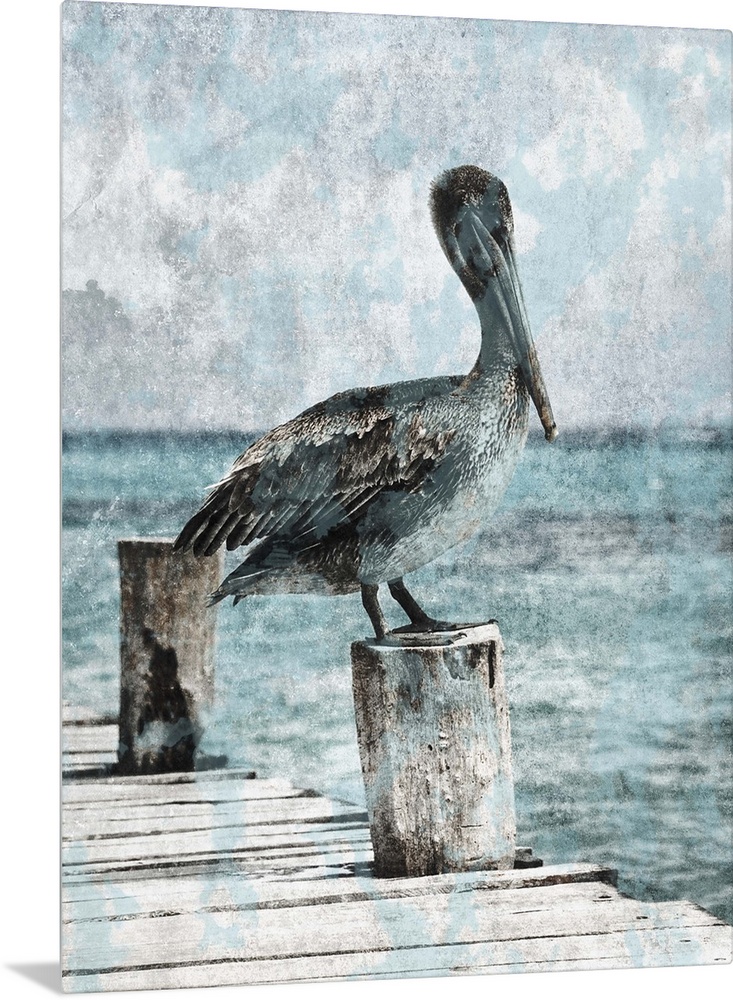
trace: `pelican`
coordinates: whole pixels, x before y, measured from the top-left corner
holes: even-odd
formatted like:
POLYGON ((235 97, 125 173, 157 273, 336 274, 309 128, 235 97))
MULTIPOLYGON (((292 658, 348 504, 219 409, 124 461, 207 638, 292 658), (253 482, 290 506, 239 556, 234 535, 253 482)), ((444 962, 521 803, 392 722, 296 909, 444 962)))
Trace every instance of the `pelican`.
POLYGON ((384 582, 411 622, 398 631, 441 632, 459 627, 428 615, 408 590, 402 578, 471 536, 497 507, 513 475, 528 433, 530 397, 535 405, 548 442, 558 435, 530 330, 516 267, 511 204, 501 179, 476 166, 466 165, 445 171, 432 183, 431 216, 441 247, 476 308, 481 325, 481 350, 468 375, 440 376, 339 392, 263 435, 242 454, 182 530, 175 543, 177 549, 210 556, 225 543, 228 550, 246 546, 243 562, 225 578, 209 600, 286 593, 344 594, 359 591, 378 640, 388 640, 389 629, 378 599, 378 586, 384 582))

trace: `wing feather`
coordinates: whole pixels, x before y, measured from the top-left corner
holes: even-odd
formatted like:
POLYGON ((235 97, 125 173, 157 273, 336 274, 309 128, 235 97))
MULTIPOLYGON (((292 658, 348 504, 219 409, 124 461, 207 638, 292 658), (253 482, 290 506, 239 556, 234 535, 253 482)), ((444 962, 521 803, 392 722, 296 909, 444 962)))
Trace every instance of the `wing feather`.
POLYGON ((219 526, 214 531, 210 528, 197 539, 197 547, 206 555, 213 555, 229 536, 233 528, 240 520, 240 513, 236 510, 229 513, 221 523, 217 522, 219 526))
POLYGON ((273 535, 306 541, 321 537, 368 505, 385 489, 415 489, 442 456, 451 437, 450 431, 432 435, 415 429, 411 423, 426 398, 451 391, 458 384, 455 376, 342 393, 320 404, 262 436, 237 459, 228 474, 215 485, 198 512, 187 523, 176 540, 175 548, 210 555, 225 542, 229 550, 273 535), (386 399, 397 390, 397 399, 386 399))

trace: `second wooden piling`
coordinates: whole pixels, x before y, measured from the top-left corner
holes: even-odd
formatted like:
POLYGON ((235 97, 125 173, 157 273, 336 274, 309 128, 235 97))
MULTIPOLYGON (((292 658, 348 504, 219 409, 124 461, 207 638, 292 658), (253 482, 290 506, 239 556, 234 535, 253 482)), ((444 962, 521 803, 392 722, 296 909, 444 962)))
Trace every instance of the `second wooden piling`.
POLYGON ((503 645, 497 625, 465 628, 450 645, 392 646, 366 641, 352 644, 352 665, 356 723, 377 875, 383 876, 417 876, 473 870, 511 868, 514 861, 516 828, 509 719, 502 664, 503 645))
POLYGON ((148 538, 119 540, 118 546, 121 584, 121 667, 119 772, 129 774, 193 770, 195 752, 203 729, 203 715, 213 702, 215 609, 207 607, 207 597, 218 585, 222 568, 221 555, 204 559, 173 551, 173 540, 148 538))

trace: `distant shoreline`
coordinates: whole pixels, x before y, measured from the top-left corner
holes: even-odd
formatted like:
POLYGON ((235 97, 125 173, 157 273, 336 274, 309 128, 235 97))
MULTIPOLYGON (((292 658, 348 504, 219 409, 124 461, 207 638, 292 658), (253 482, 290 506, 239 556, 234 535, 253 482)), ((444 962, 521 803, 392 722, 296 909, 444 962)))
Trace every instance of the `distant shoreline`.
MULTIPOLYGON (((727 448, 733 446, 733 425, 684 425, 680 424, 651 429, 641 427, 591 428, 578 428, 562 431, 554 447, 614 447, 655 443, 668 447, 681 446, 686 447, 727 448)), ((159 429, 75 429, 62 431, 62 450, 67 451, 94 443, 107 447, 124 447, 136 442, 181 442, 190 441, 220 443, 231 442, 233 448, 241 450, 265 433, 266 429, 245 431, 233 429, 199 430, 159 429)), ((530 430, 528 441, 529 446, 545 445, 542 430, 539 426, 530 430)))

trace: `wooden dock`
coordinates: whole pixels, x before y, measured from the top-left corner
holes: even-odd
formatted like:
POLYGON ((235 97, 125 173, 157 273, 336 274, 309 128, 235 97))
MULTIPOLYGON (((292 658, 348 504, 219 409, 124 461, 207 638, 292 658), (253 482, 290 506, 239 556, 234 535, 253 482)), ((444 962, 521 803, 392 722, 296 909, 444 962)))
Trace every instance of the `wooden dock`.
POLYGON ((119 736, 113 719, 93 723, 80 712, 63 726, 63 855, 62 859, 63 983, 69 992, 457 974, 730 963, 733 929, 691 902, 638 902, 617 892, 615 871, 593 864, 538 865, 528 848, 520 849, 515 870, 376 880, 366 813, 358 807, 295 787, 284 779, 253 779, 245 772, 227 769, 137 777, 110 776, 119 736))

